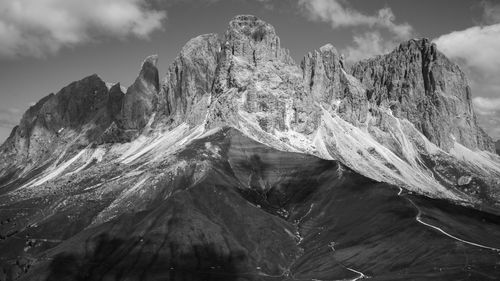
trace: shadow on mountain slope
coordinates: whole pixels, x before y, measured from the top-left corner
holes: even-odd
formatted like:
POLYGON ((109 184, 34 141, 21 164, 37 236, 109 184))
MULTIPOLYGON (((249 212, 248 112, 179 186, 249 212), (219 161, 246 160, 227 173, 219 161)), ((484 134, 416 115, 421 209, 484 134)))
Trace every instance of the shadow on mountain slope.
MULTIPOLYGON (((180 253, 174 257, 159 251, 152 256, 143 255, 140 251, 132 253, 123 253, 124 249, 130 248, 136 243, 140 243, 142 238, 133 238, 126 240, 111 237, 106 234, 101 234, 95 240, 95 249, 82 255, 63 253, 56 255, 49 266, 49 274, 46 281, 69 281, 126 280, 205 280, 209 281, 214 280, 229 281, 238 280, 238 264, 245 261, 245 254, 236 252, 226 256, 218 252, 215 245, 192 245, 190 251, 180 253), (130 242, 136 240, 134 244, 130 242)), ((173 249, 179 248, 178 244, 169 243, 168 248, 173 249)))

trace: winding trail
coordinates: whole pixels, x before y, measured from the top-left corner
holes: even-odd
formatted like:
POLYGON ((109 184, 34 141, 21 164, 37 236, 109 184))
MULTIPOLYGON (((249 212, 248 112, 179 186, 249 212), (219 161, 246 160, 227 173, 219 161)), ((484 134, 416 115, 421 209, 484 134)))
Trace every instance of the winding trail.
POLYGON ((355 278, 350 280, 351 281, 355 281, 361 279, 370 278, 364 274, 363 273, 351 268, 347 267, 345 268, 348 269, 348 270, 357 274, 359 274, 359 276, 355 278))
POLYGON ((420 208, 409 198, 406 197, 402 195, 403 191, 403 190, 400 186, 399 189, 398 196, 402 197, 406 199, 416 208, 418 212, 416 217, 416 221, 441 233, 448 237, 449 237, 457 241, 473 246, 481 248, 495 251, 500 253, 500 249, 476 243, 459 238, 445 231, 441 228, 423 221, 421 217, 422 216, 422 212, 420 208))

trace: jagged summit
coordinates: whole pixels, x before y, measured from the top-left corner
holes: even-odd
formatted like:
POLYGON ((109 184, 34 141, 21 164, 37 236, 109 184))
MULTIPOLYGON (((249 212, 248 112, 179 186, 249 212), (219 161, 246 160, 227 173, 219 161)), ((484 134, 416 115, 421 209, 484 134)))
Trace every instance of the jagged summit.
POLYGON ((188 41, 161 80, 158 73, 156 55, 145 58, 135 83, 125 91, 117 84, 108 89, 102 79, 94 75, 70 85, 57 94, 44 99, 28 111, 20 124, 2 147, 4 155, 11 155, 14 160, 3 165, 17 176, 49 160, 55 151, 71 151, 70 155, 89 145, 119 145, 180 130, 195 130, 195 135, 227 126, 234 127, 250 137, 277 149, 311 154, 327 159, 336 159, 363 175, 433 196, 472 202, 485 202, 483 195, 495 202, 500 195, 494 187, 496 175, 500 175, 500 164, 488 152, 493 152, 493 143, 477 124, 471 101, 471 91, 464 73, 450 61, 427 39, 405 41, 391 53, 356 63, 348 70, 344 65, 343 58, 331 43, 307 54, 299 66, 290 57, 287 50, 283 49, 273 26, 254 16, 241 14, 231 20, 224 35, 210 34, 201 35, 188 41), (458 184, 463 173, 474 179, 466 187, 458 184), (32 164, 22 168, 28 156, 39 155, 30 159, 32 164), (65 149, 69 142, 72 149, 65 149))
POLYGON ((154 103, 159 90, 159 73, 156 65, 158 58, 155 54, 146 58, 142 65, 138 78, 135 81, 127 90, 123 103, 121 118, 121 124, 125 130, 141 130, 148 122, 154 108, 154 103))
POLYGON ((285 63, 293 63, 293 59, 289 56, 289 51, 281 48, 280 39, 276 34, 274 27, 255 16, 249 15, 238 15, 230 21, 229 26, 225 34, 224 45, 232 55, 243 57, 247 58, 255 64, 262 60, 276 59, 284 62, 285 63))
POLYGON ((390 108, 395 116, 409 120, 432 142, 444 149, 449 151, 453 146, 454 140, 469 148, 493 151, 492 141, 482 130, 478 125, 472 104, 471 90, 464 72, 437 50, 436 46, 427 39, 413 40, 413 39, 399 45, 395 50, 387 55, 359 62, 352 67, 352 74, 372 91, 369 101, 379 106, 390 108))
POLYGON ((146 58, 143 62, 141 68, 142 69, 144 69, 146 64, 149 64, 155 67, 157 67, 158 61, 158 55, 156 54, 154 54, 147 57, 146 58))
POLYGON ((335 48, 333 44, 329 43, 328 43, 324 45, 318 49, 322 52, 326 52, 328 51, 333 53, 338 54, 338 52, 336 48, 335 48))

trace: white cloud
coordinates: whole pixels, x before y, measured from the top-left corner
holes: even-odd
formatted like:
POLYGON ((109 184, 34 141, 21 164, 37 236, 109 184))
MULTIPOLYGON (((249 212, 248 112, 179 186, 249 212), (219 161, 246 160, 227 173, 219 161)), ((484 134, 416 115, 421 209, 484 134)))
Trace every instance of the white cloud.
POLYGON ((362 26, 382 28, 386 29, 397 37, 405 39, 411 35, 413 31, 412 27, 408 23, 399 24, 395 23, 395 16, 391 9, 386 7, 381 9, 374 15, 367 15, 348 7, 345 0, 299 0, 299 6, 303 8, 311 20, 327 22, 331 24, 332 28, 347 27, 362 26))
POLYGON ((500 113, 500 97, 496 98, 475 97, 473 100, 476 112, 482 115, 491 115, 496 113, 500 113))
POLYGON ((488 72, 494 72, 499 73, 500 69, 500 24, 493 24, 495 25, 483 26, 476 26, 461 31, 457 31, 441 36, 434 40, 440 50, 448 56, 454 58, 461 60, 466 66, 479 71, 488 72))
POLYGON ((389 52, 394 49, 397 44, 394 40, 385 40, 380 33, 376 31, 368 32, 361 35, 354 35, 353 40, 354 44, 343 49, 342 52, 345 56, 347 61, 351 62, 355 62, 389 52))
POLYGON ((346 0, 298 0, 299 5, 306 14, 310 20, 326 22, 330 24, 334 29, 344 27, 364 27, 371 30, 362 34, 353 35, 353 44, 345 48, 343 51, 347 61, 354 62, 388 52, 392 49, 400 42, 408 39, 413 36, 414 32, 412 26, 407 23, 396 23, 396 18, 392 10, 387 7, 380 9, 373 15, 367 15, 349 7, 346 0), (389 38, 384 38, 378 30, 384 30, 389 32, 389 38))
POLYGON ((487 98, 485 97, 477 97, 473 99, 475 112, 477 113, 478 120, 480 124, 492 138, 496 140, 500 140, 500 97, 487 98))
POLYGON ((479 123, 484 130, 495 140, 500 140, 500 98, 485 98, 479 97, 474 99, 474 106, 477 116, 479 123))
POLYGON ((103 37, 110 36, 118 38, 134 37, 147 38, 153 31, 161 28, 166 15, 165 11, 155 11, 148 6, 145 0, 11 0, 0 2, 0 56, 7 57, 32 56, 39 57, 54 53, 64 47, 76 45, 91 41, 98 40, 103 37))

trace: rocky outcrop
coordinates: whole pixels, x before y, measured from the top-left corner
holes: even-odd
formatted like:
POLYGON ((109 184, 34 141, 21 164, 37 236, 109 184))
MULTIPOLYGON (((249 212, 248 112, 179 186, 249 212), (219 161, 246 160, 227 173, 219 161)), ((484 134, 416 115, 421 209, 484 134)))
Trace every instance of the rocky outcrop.
POLYGON ((105 83, 96 75, 93 75, 76 82, 74 82, 60 90, 57 94, 50 94, 28 109, 28 111, 24 114, 19 126, 15 128, 7 143, 15 147, 18 152, 26 156, 35 155, 39 152, 47 150, 54 142, 50 140, 61 137, 66 131, 80 132, 84 130, 90 131, 94 130, 99 131, 111 124, 112 114, 109 110, 114 100, 111 100, 105 83))
MULTIPOLYGON (((205 97, 211 93, 215 77, 218 59, 218 54, 221 48, 219 39, 216 34, 205 34, 192 39, 183 47, 180 54, 169 68, 160 91, 157 112, 162 115, 168 117, 175 122, 184 121, 187 113, 195 115, 191 123, 196 123, 201 118, 195 108, 197 104, 203 101, 205 97)), ((207 106, 206 103, 201 112, 202 117, 206 111, 207 106)))
POLYGON ((109 98, 108 94, 108 90, 104 82, 97 75, 93 75, 79 81, 72 83, 64 88, 55 95, 53 95, 49 98, 40 106, 35 118, 30 118, 26 115, 21 122, 22 127, 31 130, 33 126, 40 125, 53 133, 66 128, 79 129, 83 126, 91 122, 104 117, 107 112, 107 107, 109 98))
POLYGON ((359 79, 368 90, 367 99, 372 106, 389 108, 394 116, 408 120, 432 142, 448 152, 453 146, 455 141, 464 145, 468 148, 493 151, 491 139, 486 135, 478 125, 472 105, 471 92, 466 76, 457 65, 451 62, 441 53, 437 49, 435 45, 426 39, 420 40, 411 40, 402 44, 390 54, 359 62, 354 65, 351 71, 354 76, 359 79))
POLYGON ((241 57, 256 65, 261 61, 272 60, 278 60, 289 64, 293 64, 293 60, 290 56, 288 50, 280 48, 280 38, 276 35, 274 27, 253 15, 240 15, 232 19, 229 24, 229 27, 225 34, 225 38, 224 47, 229 51, 231 55, 241 57))
POLYGON ((53 158, 55 151, 71 154, 71 151, 81 149, 101 138, 103 133, 119 116, 123 94, 118 83, 109 90, 103 80, 98 75, 91 75, 79 81, 74 82, 63 88, 56 94, 50 94, 28 109, 23 116, 19 125, 14 128, 10 136, 1 147, 2 156, 12 160, 1 163, 0 169, 5 169, 9 166, 17 166, 22 169, 28 169, 32 166, 36 167, 46 160, 53 158))
POLYGON ((121 120, 122 126, 125 130, 138 131, 142 129, 148 122, 153 112, 159 89, 159 76, 157 66, 158 57, 155 55, 147 57, 142 65, 140 73, 138 77, 132 85, 127 90, 127 92, 124 98, 121 114, 121 120))
POLYGON ((223 40, 219 63, 213 93, 213 100, 211 108, 210 126, 218 126, 222 124, 231 124, 238 127, 240 122, 251 124, 256 129, 268 132, 283 131, 291 128, 305 134, 312 134, 317 124, 318 112, 314 110, 313 101, 304 88, 301 78, 302 74, 300 70, 288 54, 288 51, 280 47, 280 40, 272 26, 253 16, 237 16, 230 23, 223 40))
POLYGON ((109 94, 107 105, 107 111, 113 121, 115 121, 119 119, 120 118, 121 110, 125 94, 122 90, 120 83, 115 83, 109 90, 109 94))
POLYGON ((314 51, 307 54, 301 63, 301 67, 303 71, 303 77, 306 88, 315 100, 327 104, 332 104, 337 100, 342 88, 341 84, 342 66, 340 62, 340 57, 337 51, 333 45, 327 44, 319 49, 319 51, 314 51))
POLYGON ((312 99, 330 112, 336 112, 345 120, 353 124, 358 125, 365 123, 368 115, 369 105, 366 96, 366 90, 357 80, 345 71, 342 57, 332 44, 328 44, 315 51, 311 52, 306 55, 302 61, 301 66, 303 73, 303 80, 306 90, 312 98, 312 99))

